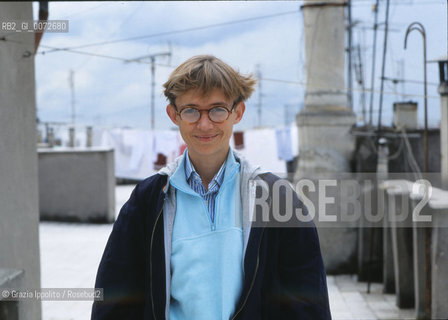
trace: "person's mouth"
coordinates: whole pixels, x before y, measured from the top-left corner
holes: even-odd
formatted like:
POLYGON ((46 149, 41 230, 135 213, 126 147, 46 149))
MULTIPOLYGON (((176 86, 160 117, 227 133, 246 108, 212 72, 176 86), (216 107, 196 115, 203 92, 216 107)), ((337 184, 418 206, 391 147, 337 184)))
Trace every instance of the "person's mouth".
POLYGON ((194 136, 197 137, 195 138, 202 142, 208 142, 214 140, 218 135, 219 134, 215 134, 211 135, 198 135, 194 136))

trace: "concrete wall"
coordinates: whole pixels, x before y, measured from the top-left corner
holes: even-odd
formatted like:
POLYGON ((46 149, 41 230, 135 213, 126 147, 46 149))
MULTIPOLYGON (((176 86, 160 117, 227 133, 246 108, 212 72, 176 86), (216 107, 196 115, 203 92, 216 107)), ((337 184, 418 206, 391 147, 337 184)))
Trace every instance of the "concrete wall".
POLYGON ((87 149, 73 149, 68 148, 64 149, 39 149, 39 187, 40 215, 41 219, 50 220, 92 222, 113 222, 115 218, 115 196, 114 155, 113 150, 87 149))
MULTIPOLYGON (((36 124, 34 60, 32 53, 34 49, 34 33, 22 33, 8 38, 21 43, 0 41, 0 222, 0 268, 24 270, 22 288, 40 288, 39 224, 38 183, 36 141, 36 124)), ((16 3, 0 3, 0 21, 9 20, 33 20, 32 6, 30 2, 16 3)), ((19 319, 41 319, 41 303, 35 300, 19 303, 19 319)), ((0 32, 0 36, 4 36, 7 32, 0 32)))

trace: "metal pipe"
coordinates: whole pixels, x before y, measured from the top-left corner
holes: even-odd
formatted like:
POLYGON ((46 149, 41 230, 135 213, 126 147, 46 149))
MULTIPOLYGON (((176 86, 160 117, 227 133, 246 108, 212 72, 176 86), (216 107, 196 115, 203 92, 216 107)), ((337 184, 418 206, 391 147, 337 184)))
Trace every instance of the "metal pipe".
MULTIPOLYGON (((422 35, 423 39, 423 55, 424 77, 424 135, 423 139, 424 147, 424 173, 428 172, 428 139, 427 135, 428 131, 427 108, 427 71, 426 64, 427 60, 426 55, 426 34, 424 26, 419 22, 412 22, 408 27, 406 32, 404 45, 404 49, 406 49, 408 35, 414 30, 418 31, 422 35)), ((425 269, 426 277, 426 305, 425 307, 426 319, 431 319, 431 292, 432 288, 431 269, 431 228, 425 228, 425 253, 426 271, 425 269)))
POLYGON ((361 53, 361 48, 359 44, 358 45, 357 49, 358 53, 359 71, 359 77, 362 91, 361 92, 361 96, 362 110, 363 120, 365 124, 366 122, 366 110, 365 91, 364 77, 363 70, 363 65, 361 53))
POLYGON ((371 83, 370 105, 369 108, 369 125, 372 126, 373 110, 374 87, 375 61, 376 63, 376 41, 377 37, 378 21, 378 12, 379 0, 376 0, 375 8, 375 12, 374 33, 373 43, 372 62, 371 83))
POLYGON ((407 46, 407 39, 409 34, 414 30, 419 31, 423 38, 423 56, 424 78, 424 172, 428 172, 428 152, 427 133, 428 129, 427 104, 427 83, 426 50, 426 34, 424 26, 418 22, 412 22, 408 27, 406 33, 404 45, 405 50, 407 46))
POLYGON ((382 71, 381 76, 380 98, 379 106, 378 123, 378 134, 380 137, 381 130, 382 108, 383 99, 384 81, 383 77, 384 78, 386 59, 387 46, 388 32, 389 18, 389 14, 390 0, 387 0, 386 7, 385 31, 383 49, 382 71))
POLYGON ((347 91, 349 108, 353 110, 353 92, 352 87, 353 89, 352 72, 352 18, 351 9, 352 7, 351 0, 347 0, 348 22, 348 49, 347 54, 348 52, 348 82, 349 90, 347 91))

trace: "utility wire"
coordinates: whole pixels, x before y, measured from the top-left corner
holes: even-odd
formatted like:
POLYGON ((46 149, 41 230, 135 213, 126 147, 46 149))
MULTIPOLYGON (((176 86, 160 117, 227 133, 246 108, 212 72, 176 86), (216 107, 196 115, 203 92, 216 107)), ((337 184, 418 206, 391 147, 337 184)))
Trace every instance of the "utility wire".
MULTIPOLYGON (((57 51, 60 51, 84 55, 97 57, 109 59, 116 60, 124 62, 133 62, 142 64, 151 65, 151 63, 149 60, 148 62, 139 60, 137 61, 134 59, 129 59, 121 57, 112 56, 103 54, 99 54, 95 53, 69 49, 65 48, 58 48, 50 46, 42 45, 41 46, 41 47, 53 49, 60 49, 57 51)), ((9 39, 6 39, 2 37, 0 37, 0 41, 10 42, 24 45, 28 45, 29 44, 23 42, 9 39)), ((173 68, 175 67, 167 64, 164 64, 156 63, 157 66, 168 67, 173 68)), ((37 52, 36 55, 39 54, 45 55, 46 54, 45 50, 44 52, 37 52)))
POLYGON ((87 48, 87 47, 100 46, 104 45, 117 43, 150 38, 182 33, 183 33, 224 26, 234 24, 245 23, 251 21, 259 20, 288 15, 294 14, 298 14, 298 11, 294 10, 295 11, 290 11, 284 12, 268 15, 236 20, 213 24, 183 29, 169 31, 152 34, 137 36, 126 38, 114 40, 105 41, 77 46, 68 47, 59 49, 53 49, 46 52, 47 53, 60 50, 87 48))
MULTIPOLYGON (((394 5, 399 6, 421 6, 434 5, 438 5, 443 4, 439 1, 425 1, 427 0, 423 1, 410 3, 406 3, 398 2, 394 3, 394 5)), ((371 6, 371 1, 369 0, 356 0, 356 2, 354 2, 355 6, 356 7, 371 6)))
MULTIPOLYGON (((140 61, 136 61, 132 59, 107 55, 75 50, 67 49, 62 50, 63 51, 68 53, 72 53, 92 56, 126 62, 130 62, 130 61, 142 64, 150 65, 151 62, 140 61)), ((288 80, 263 77, 263 78, 259 80, 265 81, 281 83, 296 85, 307 86, 307 83, 303 81, 288 80)), ((371 92, 371 93, 391 95, 397 95, 397 92, 391 92, 378 90, 353 88, 346 88, 345 91, 371 92)), ((5 37, 0 37, 0 41, 15 43, 23 45, 30 45, 24 42, 8 39, 3 38, 5 37)), ((400 95, 410 97, 425 97, 420 94, 416 94, 398 93, 400 95)), ((172 68, 174 69, 176 67, 171 65, 167 64, 156 63, 157 66, 172 68)), ((401 79, 401 81, 413 82, 417 83, 419 82, 415 80, 411 80, 401 79)), ((429 95, 426 97, 434 99, 438 99, 441 97, 429 95)), ((40 54, 45 55, 45 52, 39 52, 35 54, 40 54)), ((49 46, 42 46, 48 48, 56 48, 49 46)), ((319 88, 321 87, 313 86, 313 88, 319 88)))
MULTIPOLYGON (((140 61, 134 61, 133 59, 129 59, 120 57, 113 56, 102 54, 95 53, 82 51, 63 48, 57 48, 49 46, 46 46, 42 45, 41 47, 54 49, 58 49, 58 51, 62 51, 66 52, 79 54, 98 57, 104 58, 121 61, 124 62, 135 62, 137 63, 150 65, 151 63, 150 62, 140 61)), ((40 54, 45 55, 46 53, 44 50, 43 52, 39 52, 36 54, 40 54)), ((168 65, 158 64, 160 66, 165 66, 172 67, 168 65)))
MULTIPOLYGON (((109 39, 113 37, 122 27, 125 24, 134 16, 141 7, 143 3, 142 3, 134 9, 115 29, 108 37, 109 39)), ((86 65, 88 62, 93 56, 91 56, 87 58, 86 59, 79 67, 77 67, 75 71, 77 71, 86 65)), ((100 48, 97 48, 94 53, 96 54, 100 48)))
MULTIPOLYGON (((266 81, 282 83, 296 85, 307 86, 307 83, 302 81, 288 80, 269 78, 264 77, 260 80, 266 81)), ((397 95, 397 93, 395 92, 389 91, 385 91, 381 92, 380 90, 364 89, 365 90, 358 88, 345 88, 344 92, 345 91, 348 91, 367 92, 375 94, 396 95, 397 95)), ((400 96, 401 95, 409 97, 424 97, 424 95, 420 94, 416 94, 398 93, 400 96)), ((428 98, 436 99, 440 99, 440 97, 438 96, 427 95, 428 98)), ((314 86, 310 87, 310 86, 307 87, 315 89, 321 89, 325 87, 314 86)))
POLYGON ((90 13, 89 14, 93 11, 99 8, 99 7, 103 7, 109 3, 102 3, 96 6, 90 7, 86 9, 75 12, 69 15, 62 18, 63 20, 72 19, 74 19, 72 18, 81 14, 82 15, 86 13, 90 13))
MULTIPOLYGON (((66 49, 64 52, 80 54, 87 55, 115 60, 126 62, 134 62, 142 64, 150 65, 152 63, 138 60, 112 56, 81 51, 76 50, 72 50, 66 49)), ((259 80, 274 82, 290 84, 296 85, 307 86, 307 83, 302 81, 286 80, 282 79, 266 78, 264 77, 259 80)), ((353 88, 347 88, 343 91, 347 92, 350 91, 367 92, 390 95, 397 95, 397 92, 378 91, 378 90, 353 88)), ((10 39, 0 38, 0 41, 10 42, 15 43, 22 44, 26 44, 26 43, 10 39)), ((398 93, 400 95, 410 97, 425 97, 420 94, 416 94, 398 93)), ((168 64, 164 64, 156 63, 157 66, 172 68, 176 67, 168 64)), ((427 98, 438 99, 441 97, 428 95, 427 98)), ((322 87, 314 86, 311 88, 321 88, 322 87)), ((45 54, 44 52, 40 53, 39 52, 36 54, 45 54)), ((49 48, 54 48, 49 46, 43 46, 49 48)), ((410 82, 413 80, 405 80, 410 82)))
MULTIPOLYGON (((387 77, 386 76, 382 79, 390 81, 394 83, 402 83, 402 82, 406 83, 424 84, 424 81, 415 80, 411 79, 403 79, 387 77)), ((439 83, 429 82, 426 84, 434 86, 439 86, 439 83)))

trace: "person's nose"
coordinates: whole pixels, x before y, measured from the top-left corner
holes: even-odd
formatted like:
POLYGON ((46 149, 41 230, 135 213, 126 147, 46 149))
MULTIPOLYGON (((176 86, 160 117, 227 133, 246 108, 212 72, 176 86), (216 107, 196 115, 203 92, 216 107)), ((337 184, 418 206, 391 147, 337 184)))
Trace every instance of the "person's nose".
POLYGON ((197 123, 198 128, 202 130, 202 131, 206 131, 212 128, 213 128, 213 122, 209 119, 208 114, 208 110, 201 110, 200 112, 201 114, 200 118, 197 123))

